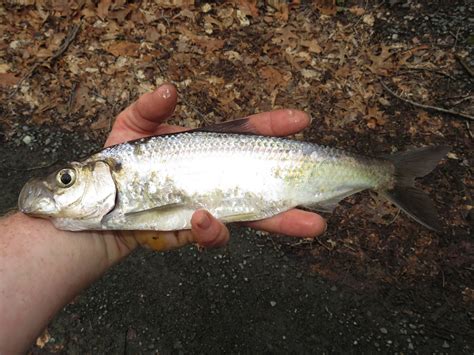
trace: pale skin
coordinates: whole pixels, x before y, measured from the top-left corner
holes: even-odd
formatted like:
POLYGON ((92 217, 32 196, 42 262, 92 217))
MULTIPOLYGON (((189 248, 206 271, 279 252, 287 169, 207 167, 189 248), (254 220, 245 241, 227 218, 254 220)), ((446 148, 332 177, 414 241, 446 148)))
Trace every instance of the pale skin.
MULTIPOLYGON (((70 232, 57 230, 50 221, 31 217, 18 213, 0 219, 0 354, 19 353, 27 350, 57 312, 82 290, 102 276, 109 268, 128 255, 141 243, 157 250, 167 250, 194 243, 206 248, 224 246, 229 240, 229 229, 204 210, 198 210, 192 216, 192 229, 177 232, 70 232)), ((154 91, 144 95, 118 115, 112 130, 106 142, 107 146, 142 137, 185 130, 185 128, 163 123, 172 115, 178 97, 174 86, 165 84, 154 91)), ((316 214, 294 209, 268 219, 245 224, 256 229, 298 237, 313 238, 323 233, 326 227, 324 219, 316 214)), ((295 110, 278 110, 250 116, 251 123, 264 135, 284 136, 296 133, 307 126, 311 120, 305 113, 295 110)))

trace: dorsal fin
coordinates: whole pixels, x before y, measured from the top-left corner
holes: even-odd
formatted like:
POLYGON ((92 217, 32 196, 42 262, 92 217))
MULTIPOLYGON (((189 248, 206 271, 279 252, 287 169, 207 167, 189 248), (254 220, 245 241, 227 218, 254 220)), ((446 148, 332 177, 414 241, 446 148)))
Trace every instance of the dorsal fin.
POLYGON ((238 119, 210 125, 188 131, 186 132, 210 132, 227 133, 250 134, 258 135, 259 133, 256 128, 251 122, 248 118, 241 118, 243 119, 238 119))

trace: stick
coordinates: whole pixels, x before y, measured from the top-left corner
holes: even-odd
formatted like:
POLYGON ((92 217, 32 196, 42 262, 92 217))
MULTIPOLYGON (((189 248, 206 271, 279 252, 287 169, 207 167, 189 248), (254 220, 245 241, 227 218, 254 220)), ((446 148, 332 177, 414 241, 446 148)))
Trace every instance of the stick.
POLYGON ((81 22, 73 25, 70 29, 67 35, 62 44, 58 49, 52 56, 47 59, 41 60, 35 64, 31 68, 21 79, 16 86, 16 87, 9 96, 10 99, 18 92, 22 85, 24 81, 28 80, 34 73, 39 66, 43 64, 48 60, 52 62, 58 58, 66 51, 69 46, 73 41, 77 35, 81 26, 81 22))
POLYGON ((457 55, 456 58, 462 66, 471 77, 474 77, 474 72, 465 61, 463 58, 457 55))
POLYGON ((406 69, 406 70, 421 71, 426 71, 434 73, 440 75, 444 76, 454 81, 455 80, 457 80, 454 77, 449 74, 435 69, 420 67, 411 67, 407 66, 406 69))
POLYGON ((383 80, 379 78, 379 80, 384 89, 392 95, 400 100, 410 104, 417 107, 429 110, 432 110, 461 117, 470 120, 474 120, 474 116, 464 113, 451 110, 439 107, 429 105, 421 104, 417 102, 404 98, 400 96, 389 88, 383 81, 383 80))

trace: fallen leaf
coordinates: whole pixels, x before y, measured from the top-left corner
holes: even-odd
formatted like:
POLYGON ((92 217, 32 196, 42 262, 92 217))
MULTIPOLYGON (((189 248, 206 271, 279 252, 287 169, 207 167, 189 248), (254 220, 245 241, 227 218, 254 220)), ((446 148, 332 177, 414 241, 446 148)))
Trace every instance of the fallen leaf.
POLYGON ((124 56, 137 57, 140 55, 139 50, 140 45, 138 43, 125 41, 117 41, 110 44, 105 47, 105 50, 112 54, 116 56, 124 56))
POLYGON ((297 45, 299 40, 299 36, 295 33, 296 29, 291 26, 285 26, 284 28, 276 30, 277 34, 277 35, 272 38, 272 43, 285 47, 295 48, 297 45))
POLYGON ((301 41, 301 45, 306 48, 308 48, 308 51, 312 53, 320 54, 322 51, 322 49, 318 43, 316 39, 306 41, 304 40, 301 41))
POLYGON ((357 6, 354 6, 349 9, 349 12, 357 16, 360 16, 364 14, 365 13, 365 9, 361 7, 357 6))
POLYGON ((195 0, 155 0, 154 3, 161 7, 176 8, 184 7, 188 7, 193 5, 195 4, 195 0))
POLYGON ((374 25, 375 21, 375 19, 373 15, 372 14, 368 14, 364 16, 363 15, 362 21, 368 25, 372 27, 374 25))
POLYGON ((107 116, 103 115, 89 127, 94 130, 99 130, 104 129, 109 127, 111 122, 110 119, 110 117, 105 117, 107 116))
POLYGON ((337 12, 336 0, 317 0, 313 2, 317 10, 319 10, 321 14, 331 16, 336 14, 337 12))
POLYGON ((103 20, 107 17, 109 10, 109 8, 111 4, 111 0, 100 0, 100 1, 97 7, 97 16, 103 20))
POLYGON ((464 302, 473 303, 474 303, 474 289, 467 287, 466 286, 462 292, 464 302))
POLYGON ((0 74, 2 74, 7 73, 10 69, 10 65, 7 63, 1 63, 0 66, 0 74))
POLYGON ((287 1, 285 0, 267 0, 267 4, 276 10, 278 12, 274 15, 279 19, 285 21, 289 20, 288 19, 289 13, 289 5, 287 1))
POLYGON ((18 79, 13 73, 0 73, 0 87, 6 87, 14 85, 19 81, 19 77, 18 79))
POLYGON ((193 40, 194 43, 203 48, 208 52, 212 52, 220 49, 224 47, 225 43, 225 41, 220 39, 216 39, 205 36, 196 36, 193 40))
POLYGON ((259 14, 258 8, 257 6, 258 0, 234 0, 233 2, 237 4, 239 8, 239 9, 243 14, 252 16, 253 17, 257 17, 259 14))
POLYGON ((45 329, 43 333, 37 338, 36 342, 36 346, 37 346, 42 349, 44 348, 46 344, 50 341, 51 337, 48 331, 48 329, 45 329))
POLYGON ((269 91, 273 92, 276 87, 285 84, 290 80, 291 74, 289 73, 284 74, 276 69, 270 66, 267 66, 260 69, 259 72, 261 76, 265 81, 268 89, 269 89, 269 91))

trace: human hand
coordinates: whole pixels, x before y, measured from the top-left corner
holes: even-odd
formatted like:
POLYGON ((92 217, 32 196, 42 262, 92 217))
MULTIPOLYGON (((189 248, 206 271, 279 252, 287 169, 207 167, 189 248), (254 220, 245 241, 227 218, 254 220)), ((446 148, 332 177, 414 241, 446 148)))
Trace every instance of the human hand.
MULTIPOLYGON (((118 115, 117 119, 106 142, 106 146, 116 144, 146 136, 157 135, 187 130, 183 127, 169 125, 164 123, 172 114, 176 105, 177 95, 175 88, 169 84, 165 84, 154 91, 144 95, 118 115)), ((199 210, 194 213, 191 221, 192 229, 172 232, 138 231, 122 231, 113 233, 116 242, 112 246, 128 246, 119 248, 118 253, 127 253, 127 249, 135 248, 137 242, 157 250, 167 250, 193 243, 206 247, 215 247, 225 245, 229 239, 229 232, 226 226, 210 215, 207 211, 199 210)), ((288 211, 267 219, 248 223, 246 225, 256 229, 298 237, 315 237, 324 232, 326 224, 322 217, 314 213, 296 209, 288 211)), ((278 110, 270 112, 261 113, 248 117, 261 135, 286 136, 295 133, 303 129, 310 123, 310 119, 305 113, 295 110, 278 110)))
MULTIPOLYGON (((8 217, 0 218, 0 284, 0 323, 5 331, 0 333, 0 353, 16 353, 25 352, 29 345, 58 311, 83 289, 99 278, 114 264, 127 255, 140 243, 158 250, 170 249, 192 243, 208 247, 225 245, 229 238, 229 232, 225 226, 205 211, 196 211, 192 217, 192 230, 169 232, 139 231, 92 231, 74 232, 58 230, 46 219, 32 218, 21 213, 17 213, 8 217)), ((153 92, 144 95, 118 116, 106 144, 111 145, 142 137, 185 130, 185 128, 162 123, 173 113, 176 102, 176 89, 171 85, 163 85, 153 92)), ((250 227, 276 233, 304 237, 315 237, 325 230, 325 222, 321 217, 312 213, 294 209, 265 220, 247 223, 250 227)), ((294 110, 278 110, 251 116, 252 125, 262 134, 281 136, 292 134, 306 127, 310 120, 304 113, 294 110)))

